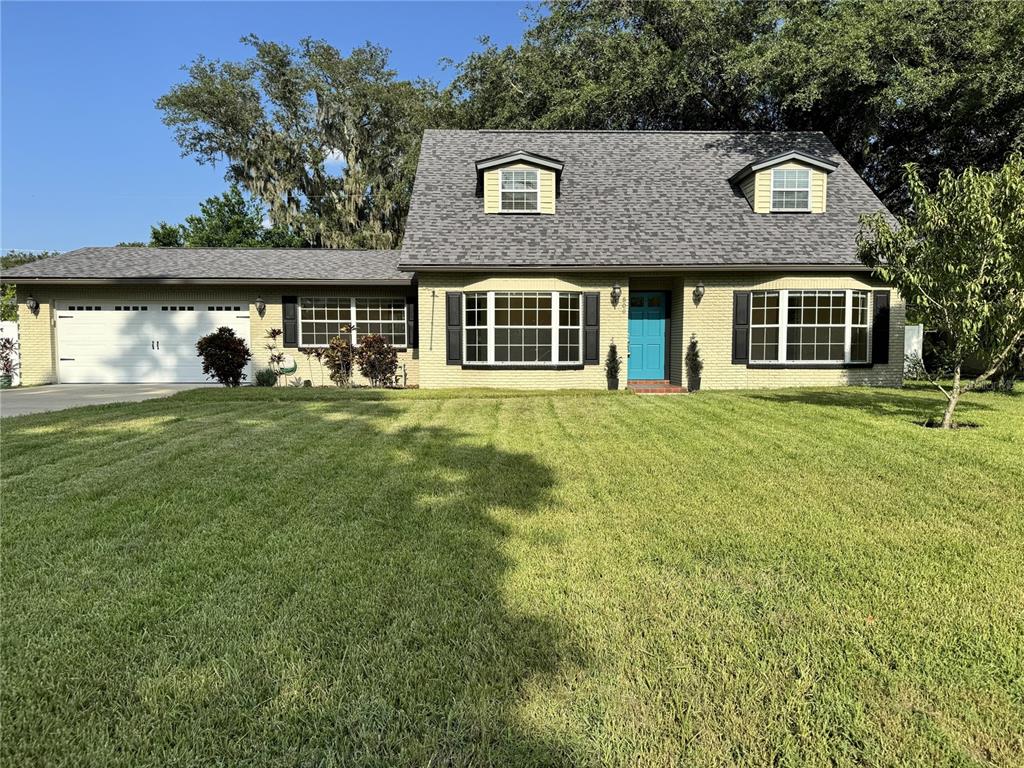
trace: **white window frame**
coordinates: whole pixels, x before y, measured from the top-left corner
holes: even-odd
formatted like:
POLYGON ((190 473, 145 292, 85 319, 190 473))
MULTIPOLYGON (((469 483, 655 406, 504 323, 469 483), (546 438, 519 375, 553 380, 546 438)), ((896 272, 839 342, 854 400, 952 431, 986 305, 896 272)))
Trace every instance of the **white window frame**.
POLYGON ((326 348, 329 344, 317 343, 303 343, 303 323, 323 322, 315 320, 302 320, 302 301, 335 300, 339 302, 339 308, 344 302, 348 302, 348 320, 338 320, 339 324, 350 326, 350 342, 354 348, 358 345, 357 341, 359 334, 357 319, 357 301, 379 301, 402 302, 402 320, 404 327, 405 344, 391 344, 397 350, 405 350, 409 349, 408 326, 408 302, 404 297, 384 296, 363 296, 359 297, 333 296, 299 296, 297 300, 297 325, 298 347, 309 348, 326 348))
POLYGON ((567 291, 493 290, 491 291, 468 291, 468 293, 485 295, 487 300, 487 347, 486 360, 476 361, 468 361, 467 351, 468 334, 464 331, 468 328, 478 329, 486 326, 475 325, 470 326, 467 321, 467 302, 463 300, 462 317, 462 364, 469 367, 550 368, 564 366, 582 366, 584 345, 584 299, 581 291, 567 291), (499 295, 524 295, 522 294, 537 295, 549 294, 551 298, 552 321, 550 326, 503 326, 501 327, 550 328, 552 335, 551 361, 495 361, 495 348, 496 324, 495 319, 496 305, 495 298, 499 295), (579 324, 574 327, 579 331, 578 356, 573 360, 561 359, 560 330, 562 330, 560 312, 560 298, 561 294, 577 294, 579 298, 579 324))
POLYGON ((771 205, 770 210, 773 212, 811 212, 811 173, 809 169, 794 169, 776 168, 771 170, 771 205), (806 207, 777 207, 775 204, 775 191, 786 192, 806 192, 807 196, 807 203, 806 207), (776 176, 779 173, 802 173, 806 175, 806 188, 794 187, 777 187, 776 176))
MULTIPOLYGON (((754 360, 752 355, 753 345, 753 332, 748 333, 748 361, 751 366, 763 365, 767 366, 780 365, 799 367, 829 367, 871 364, 872 293, 866 289, 800 288, 802 289, 765 289, 752 291, 751 296, 756 293, 777 293, 779 297, 779 307, 778 360, 754 360), (845 296, 844 335, 844 360, 792 360, 788 359, 789 301, 789 294, 804 292, 843 292, 845 296), (865 360, 852 360, 852 327, 865 328, 867 339, 865 360), (862 324, 853 324, 853 296, 857 293, 865 294, 866 322, 862 324)), ((749 328, 758 327, 773 327, 753 324, 753 298, 751 298, 749 328)), ((793 328, 810 327, 800 323, 793 328)))
POLYGON ((540 210, 540 196, 539 173, 538 169, 509 168, 499 170, 499 210, 503 213, 538 213, 540 210), (522 209, 506 208, 504 204, 504 193, 528 193, 532 190, 525 190, 510 188, 506 189, 505 184, 505 175, 515 173, 533 174, 535 186, 534 192, 536 199, 536 203, 535 207, 531 209, 527 208, 522 209))

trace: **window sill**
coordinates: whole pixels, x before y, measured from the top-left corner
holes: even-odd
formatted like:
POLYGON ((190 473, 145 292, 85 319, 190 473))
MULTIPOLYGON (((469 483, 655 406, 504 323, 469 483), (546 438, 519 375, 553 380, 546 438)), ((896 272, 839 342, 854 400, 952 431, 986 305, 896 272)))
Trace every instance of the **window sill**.
POLYGON ((538 215, 542 212, 538 208, 538 210, 527 211, 523 210, 499 210, 497 213, 504 215, 538 215))
POLYGON ((507 371, 538 370, 583 370, 585 366, 577 363, 557 364, 490 364, 464 363, 461 367, 465 370, 484 370, 507 371))
POLYGON ((784 369, 818 370, 823 369, 842 369, 871 368, 874 364, 870 362, 832 363, 796 362, 776 363, 769 362, 765 363, 746 363, 747 369, 767 369, 771 370, 784 369))
POLYGON ((768 210, 770 214, 806 214, 813 213, 812 209, 776 209, 772 208, 768 210))

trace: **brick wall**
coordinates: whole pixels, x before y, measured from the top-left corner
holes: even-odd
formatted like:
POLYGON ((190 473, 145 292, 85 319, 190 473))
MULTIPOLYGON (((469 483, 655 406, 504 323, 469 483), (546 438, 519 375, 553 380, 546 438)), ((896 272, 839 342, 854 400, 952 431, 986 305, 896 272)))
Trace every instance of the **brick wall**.
MULTIPOLYGON (((761 273, 735 274, 712 273, 698 274, 685 274, 684 289, 683 335, 688 342, 691 333, 696 335, 704 366, 701 386, 705 389, 757 388, 801 386, 832 386, 845 384, 891 386, 901 386, 903 370, 903 338, 905 319, 905 304, 894 290, 890 297, 890 345, 889 364, 865 368, 833 369, 763 369, 747 368, 745 364, 732 364, 732 328, 733 292, 739 290, 780 289, 885 289, 883 285, 869 278, 845 274, 814 273, 803 276, 774 275, 761 273), (706 292, 698 305, 693 301, 692 291, 698 282, 704 282, 706 292)), ((871 335, 869 331, 869 360, 871 335)), ((868 317, 874 312, 871 305, 868 317)))
MULTIPOLYGON (((461 273, 420 273, 418 277, 420 332, 420 385, 425 388, 456 387, 577 388, 607 388, 604 361, 608 347, 613 339, 618 345, 620 355, 625 356, 627 338, 629 277, 621 274, 528 274, 508 276, 461 273), (559 291, 600 292, 600 364, 586 366, 580 370, 494 370, 464 369, 461 365, 446 365, 445 316, 445 298, 447 291, 489 291, 559 291), (616 307, 611 303, 611 289, 616 282, 622 286, 622 295, 616 307)), ((625 377, 625 364, 620 378, 625 377)))

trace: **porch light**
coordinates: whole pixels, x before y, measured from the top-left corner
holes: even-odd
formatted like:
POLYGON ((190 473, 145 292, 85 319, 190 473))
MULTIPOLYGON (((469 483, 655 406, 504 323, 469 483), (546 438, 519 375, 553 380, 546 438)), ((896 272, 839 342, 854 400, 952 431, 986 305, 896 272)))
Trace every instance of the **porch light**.
POLYGON ((613 306, 617 306, 622 294, 622 288, 618 283, 614 283, 611 289, 611 300, 613 306))
POLYGON ((693 291, 693 295, 695 303, 699 303, 704 295, 705 291, 705 287, 703 282, 698 282, 693 291))
POLYGON ((39 303, 34 297, 30 296, 25 301, 26 306, 33 315, 38 315, 39 307, 39 303))
POLYGON ((266 309, 266 303, 262 297, 257 297, 255 301, 255 307, 258 314, 260 318, 264 317, 266 309))

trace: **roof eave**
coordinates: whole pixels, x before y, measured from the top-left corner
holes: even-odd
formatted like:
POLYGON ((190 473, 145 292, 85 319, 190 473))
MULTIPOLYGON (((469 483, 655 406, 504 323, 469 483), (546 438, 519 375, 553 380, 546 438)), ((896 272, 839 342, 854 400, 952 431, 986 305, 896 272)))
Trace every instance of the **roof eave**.
POLYGON ((399 269, 414 272, 523 272, 527 271, 596 272, 722 271, 735 272, 766 271, 776 272, 783 271, 790 272, 847 271, 870 272, 871 268, 859 263, 791 264, 784 263, 736 264, 667 263, 652 265, 639 265, 626 263, 594 265, 564 264, 552 263, 531 265, 517 264, 469 263, 454 264, 432 263, 404 263, 399 265, 399 269))
POLYGON ((70 284, 93 285, 128 284, 189 285, 334 285, 357 286, 410 286, 413 282, 413 277, 404 278, 370 279, 245 278, 193 278, 171 277, 90 277, 31 276, 13 276, 3 275, 3 281, 19 285, 70 284))

